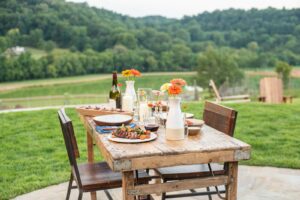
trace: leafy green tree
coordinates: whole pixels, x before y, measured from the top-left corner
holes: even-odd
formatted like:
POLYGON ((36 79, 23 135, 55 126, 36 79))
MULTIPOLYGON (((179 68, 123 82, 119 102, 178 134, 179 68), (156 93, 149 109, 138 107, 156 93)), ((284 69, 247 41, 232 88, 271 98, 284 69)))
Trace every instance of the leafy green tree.
POLYGON ((33 29, 35 30, 31 30, 29 35, 27 43, 31 45, 30 46, 34 47, 38 47, 38 48, 42 47, 43 39, 43 31, 40 29, 33 29))
POLYGON ((8 47, 8 42, 6 38, 7 37, 1 37, 0 35, 0 54, 6 50, 9 46, 8 47))
POLYGON ((288 86, 290 78, 290 74, 292 70, 292 68, 288 63, 281 61, 277 61, 275 70, 280 78, 283 80, 284 86, 286 89, 288 86))
POLYGON ((116 36, 116 44, 120 44, 125 46, 130 49, 133 49, 137 47, 137 41, 134 35, 129 33, 121 33, 116 36))
POLYGON ((174 54, 173 61, 173 65, 177 66, 179 70, 180 69, 187 69, 190 65, 191 67, 192 57, 192 52, 190 48, 184 44, 176 44, 172 46, 173 56, 174 54))
POLYGON ((191 38, 190 33, 187 31, 183 29, 180 29, 175 32, 175 37, 182 40, 182 41, 186 42, 190 42, 191 38))
POLYGON ((247 47, 248 49, 254 52, 258 50, 259 46, 257 43, 258 42, 253 41, 249 43, 248 42, 247 47))
MULTIPOLYGON (((186 16, 181 19, 173 19, 157 16, 134 18, 103 9, 91 8, 85 3, 71 3, 64 0, 29 0, 25 1, 17 0, 0 1, 1 12, 0 17, 0 53, 13 46, 24 46, 41 48, 47 50, 48 56, 36 60, 31 57, 21 56, 4 57, 1 63, 1 81, 10 81, 24 79, 74 75, 78 74, 111 72, 113 70, 121 70, 125 67, 132 66, 138 66, 140 70, 155 71, 193 70, 199 61, 196 59, 199 53, 205 54, 207 46, 213 46, 218 55, 228 55, 242 68, 274 67, 276 60, 280 60, 292 65, 300 65, 300 27, 299 8, 291 9, 253 9, 249 10, 233 9, 203 13, 193 16, 186 16), (54 47, 53 43, 57 47, 71 50, 71 52, 59 54, 51 52, 54 47)), ((220 70, 224 71, 221 65, 220 70)))
POLYGON ((157 63, 157 59, 156 61, 155 57, 151 56, 147 56, 149 57, 146 57, 143 64, 146 71, 150 71, 150 69, 154 71, 158 70, 157 69, 158 64, 157 63))
POLYGON ((230 84, 236 84, 240 82, 243 78, 243 72, 239 69, 238 65, 235 60, 235 59, 228 51, 220 49, 216 49, 210 46, 206 50, 206 51, 200 54, 198 58, 197 77, 198 81, 202 86, 207 87, 210 79, 214 80, 217 85, 222 85, 227 79, 230 84))
POLYGON ((50 52, 54 49, 55 49, 56 45, 55 42, 54 42, 50 40, 51 41, 46 41, 43 43, 43 47, 45 51, 49 53, 50 52))
POLYGON ((20 36, 20 32, 18 28, 12 28, 14 29, 10 29, 7 33, 6 35, 8 39, 10 47, 11 46, 17 46, 19 44, 20 36))
POLYGON ((166 52, 162 52, 161 55, 160 60, 159 58, 160 62, 160 68, 163 72, 164 71, 172 70, 172 69, 174 54, 172 51, 164 51, 166 52))
POLYGON ((200 41, 204 39, 205 37, 204 32, 202 30, 200 25, 196 25, 196 24, 194 25, 190 27, 189 26, 189 30, 191 41, 200 41))

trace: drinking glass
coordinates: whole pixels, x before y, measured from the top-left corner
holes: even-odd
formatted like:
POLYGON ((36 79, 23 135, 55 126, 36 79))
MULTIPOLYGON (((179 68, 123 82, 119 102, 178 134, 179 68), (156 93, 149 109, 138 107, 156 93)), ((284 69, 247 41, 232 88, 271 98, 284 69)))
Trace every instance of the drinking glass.
POLYGON ((150 109, 148 105, 148 99, 150 98, 151 90, 152 92, 151 88, 138 88, 138 106, 138 115, 139 121, 143 122, 145 118, 146 119, 150 115, 152 111, 150 109))

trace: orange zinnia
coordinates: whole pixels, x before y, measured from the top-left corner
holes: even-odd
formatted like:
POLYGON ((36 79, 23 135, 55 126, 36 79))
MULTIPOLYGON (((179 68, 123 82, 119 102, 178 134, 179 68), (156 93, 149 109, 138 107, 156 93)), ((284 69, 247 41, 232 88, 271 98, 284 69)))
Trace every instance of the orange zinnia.
POLYGON ((181 93, 182 91, 182 89, 179 85, 173 84, 168 88, 168 93, 171 95, 177 95, 181 93))
POLYGON ((187 85, 186 81, 182 79, 172 79, 170 82, 171 84, 176 85, 183 87, 183 86, 187 85))
POLYGON ((134 74, 132 75, 137 77, 141 76, 141 74, 138 70, 134 69, 131 69, 131 73, 134 74))

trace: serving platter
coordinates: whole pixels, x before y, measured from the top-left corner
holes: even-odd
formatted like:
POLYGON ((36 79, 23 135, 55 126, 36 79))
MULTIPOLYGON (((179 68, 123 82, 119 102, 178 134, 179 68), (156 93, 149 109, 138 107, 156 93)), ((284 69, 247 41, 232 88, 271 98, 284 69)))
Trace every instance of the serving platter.
POLYGON ((111 114, 109 115, 102 115, 94 117, 93 118, 94 122, 98 125, 118 126, 124 124, 124 125, 128 124, 133 120, 132 116, 120 114, 111 114))
POLYGON ((101 115, 116 114, 121 114, 133 116, 133 112, 121 111, 123 110, 117 109, 111 109, 108 105, 104 104, 100 104, 102 105, 89 105, 76 107, 77 112, 84 116, 92 116, 92 117, 101 115))
POLYGON ((157 134, 153 133, 150 133, 150 138, 142 139, 144 140, 138 139, 133 139, 121 138, 112 136, 112 135, 111 133, 108 137, 108 140, 120 143, 142 143, 152 141, 156 139, 157 138, 157 134))

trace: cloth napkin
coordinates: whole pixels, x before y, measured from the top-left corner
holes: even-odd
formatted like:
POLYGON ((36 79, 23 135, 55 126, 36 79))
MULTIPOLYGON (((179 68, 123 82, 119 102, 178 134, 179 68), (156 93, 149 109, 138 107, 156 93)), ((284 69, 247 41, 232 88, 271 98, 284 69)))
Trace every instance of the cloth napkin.
MULTIPOLYGON (((116 129, 122 126, 96 126, 96 131, 101 134, 104 134, 111 133, 113 130, 106 130, 109 129, 114 129, 114 130, 116 129)), ((135 123, 131 123, 128 125, 126 125, 132 128, 133 128, 137 125, 135 123)))

